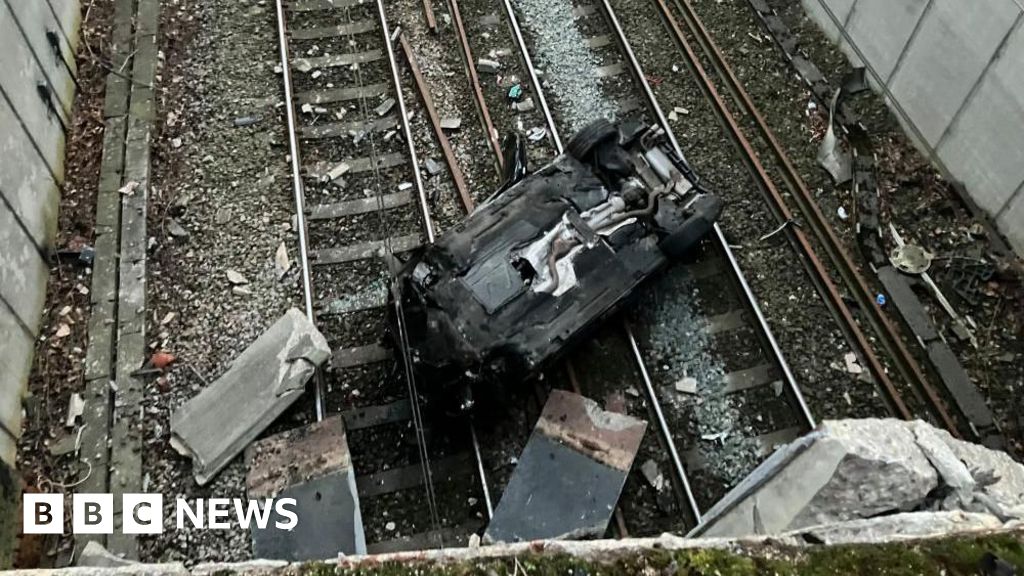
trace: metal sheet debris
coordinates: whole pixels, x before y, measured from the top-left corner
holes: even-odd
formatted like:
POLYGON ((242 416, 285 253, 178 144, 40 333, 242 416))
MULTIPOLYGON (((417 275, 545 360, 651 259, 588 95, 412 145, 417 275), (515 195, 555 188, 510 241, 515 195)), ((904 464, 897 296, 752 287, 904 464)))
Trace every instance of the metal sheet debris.
POLYGON ((837 90, 831 102, 829 114, 829 125, 826 133, 819 147, 817 158, 818 163, 828 172, 836 184, 842 184, 852 179, 852 158, 849 152, 835 133, 834 126, 835 109, 842 91, 837 90))
POLYGON ((340 554, 366 554, 366 544, 354 473, 342 415, 338 415, 310 425, 270 437, 255 443, 245 451, 248 463, 247 486, 248 498, 255 500, 270 498, 292 498, 296 500, 295 513, 302 520, 291 530, 278 529, 270 525, 264 529, 252 529, 254 556, 258 558, 297 561, 333 558, 340 554))
POLYGON ((173 413, 171 417, 171 444, 181 454, 192 458, 196 483, 205 484, 234 457, 256 438, 258 434, 302 394, 305 384, 319 366, 330 357, 331 352, 324 337, 300 310, 292 308, 234 360, 227 371, 199 394, 173 413))
POLYGON ((551 394, 485 533, 484 540, 492 542, 525 541, 546 538, 580 538, 602 535, 606 530, 646 428, 646 422, 624 415, 602 410, 596 402, 576 394, 555 389, 551 394))

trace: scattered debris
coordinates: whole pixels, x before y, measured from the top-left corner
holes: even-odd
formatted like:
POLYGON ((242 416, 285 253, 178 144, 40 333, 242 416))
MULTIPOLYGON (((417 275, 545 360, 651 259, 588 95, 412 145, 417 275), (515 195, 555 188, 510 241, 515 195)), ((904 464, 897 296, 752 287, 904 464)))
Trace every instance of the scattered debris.
POLYGON ((817 161, 829 174, 837 185, 843 184, 852 178, 853 168, 851 155, 837 136, 834 129, 834 113, 841 91, 837 90, 831 102, 829 114, 829 125, 818 151, 817 161))
POLYGON ((396 102, 394 98, 388 98, 374 109, 374 110, 377 115, 382 117, 389 113, 392 109, 395 106, 396 102))
POLYGON ((189 232, 174 218, 169 218, 167 221, 167 228, 168 232, 172 237, 181 238, 186 238, 189 236, 189 232))
POLYGON ((543 139, 547 136, 547 129, 543 127, 535 127, 528 130, 527 137, 530 141, 535 142, 541 141, 543 139))
POLYGON ((335 181, 351 169, 350 165, 344 162, 341 162, 329 170, 320 178, 323 183, 335 181))
POLYGON ((934 257, 933 255, 929 253, 919 246, 911 244, 901 244, 893 249, 890 254, 890 261, 897 269, 906 274, 915 275, 920 275, 928 270, 934 257))
POLYGON ((852 374, 860 374, 864 372, 863 367, 859 365, 857 356, 852 351, 844 355, 845 370, 852 374))
POLYGON ((135 181, 129 181, 118 190, 121 195, 130 196, 134 195, 135 192, 139 185, 139 183, 135 181))
POLYGON ((659 469, 658 464, 652 459, 647 459, 641 466, 641 472, 651 487, 659 492, 662 491, 665 486, 665 479, 659 469))
POLYGON ((247 287, 243 286, 232 286, 232 293, 237 296, 248 297, 254 295, 251 289, 247 287))
POLYGON ((696 394, 698 383, 695 377, 686 376, 675 383, 675 390, 680 393, 691 394, 696 394))
POLYGON ((195 478, 198 484, 204 485, 264 430, 276 417, 301 396, 306 383, 320 365, 330 357, 330 350, 323 336, 301 311, 293 308, 287 312, 232 362, 228 371, 171 415, 171 445, 181 454, 192 458, 195 478))
POLYGON ((65 427, 72 428, 75 426, 77 420, 83 413, 85 405, 84 398, 78 393, 72 393, 69 398, 68 409, 65 423, 65 427))
POLYGON ((275 266, 279 279, 285 276, 289 270, 291 266, 286 245, 282 240, 275 253, 275 266))
POLYGON ((840 219, 844 221, 848 219, 849 215, 847 211, 844 206, 839 206, 837 210, 837 215, 840 219))
POLYGON ((477 64, 477 72, 483 73, 496 74, 500 68, 500 63, 494 60, 483 58, 479 58, 477 64))
POLYGON ((71 329, 69 325, 65 323, 60 323, 56 332, 54 336, 57 339, 61 339, 66 337, 71 334, 71 329))
POLYGON ((461 126, 461 118, 455 118, 449 117, 440 119, 440 127, 444 130, 451 130, 449 131, 458 130, 461 126))
POLYGON ((158 351, 151 356, 149 363, 152 367, 162 370, 169 366, 171 364, 176 361, 176 357, 174 355, 164 351, 158 351))
POLYGON ((507 94, 507 98, 512 102, 516 102, 520 101, 524 93, 523 89, 521 84, 517 83, 511 86, 508 90, 507 94))
POLYGON ((621 414, 604 411, 593 400, 565 391, 553 389, 485 533, 484 540, 490 542, 510 542, 562 537, 577 538, 599 536, 605 532, 646 429, 646 422, 621 414))
POLYGON ((171 144, 172 148, 176 149, 180 148, 183 144, 181 138, 176 137, 171 139, 171 144))
POLYGON ((234 122, 234 126, 239 127, 245 127, 254 125, 262 121, 262 117, 257 115, 253 115, 251 116, 246 116, 235 118, 234 122))
POLYGON ((431 158, 426 158, 424 165, 427 172, 429 176, 434 176, 440 173, 443 169, 441 164, 431 158))
POLYGON ((531 111, 535 109, 535 105, 533 101, 532 97, 527 97, 521 101, 512 103, 512 106, 516 111, 521 112, 527 112, 531 111))
POLYGON ((49 451, 51 455, 58 457, 77 452, 80 446, 80 434, 62 434, 58 439, 49 445, 49 451))
POLYGON ((235 285, 239 285, 248 284, 248 280, 240 273, 234 270, 228 269, 226 273, 227 278, 230 284, 235 285))

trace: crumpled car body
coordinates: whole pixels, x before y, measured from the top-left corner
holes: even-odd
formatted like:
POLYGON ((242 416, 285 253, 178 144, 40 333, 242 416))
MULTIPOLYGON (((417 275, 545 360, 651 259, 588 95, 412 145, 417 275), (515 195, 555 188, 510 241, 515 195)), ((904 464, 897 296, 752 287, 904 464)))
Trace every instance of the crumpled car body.
POLYGON ((393 298, 400 298, 402 320, 406 347, 420 390, 444 404, 446 410, 464 410, 502 385, 514 385, 539 372, 623 306, 641 283, 692 248, 710 231, 721 210, 721 200, 697 186, 689 166, 671 152, 660 129, 638 125, 621 129, 601 120, 583 130, 558 157, 540 169, 504 187, 436 241, 415 251, 398 272, 393 298))

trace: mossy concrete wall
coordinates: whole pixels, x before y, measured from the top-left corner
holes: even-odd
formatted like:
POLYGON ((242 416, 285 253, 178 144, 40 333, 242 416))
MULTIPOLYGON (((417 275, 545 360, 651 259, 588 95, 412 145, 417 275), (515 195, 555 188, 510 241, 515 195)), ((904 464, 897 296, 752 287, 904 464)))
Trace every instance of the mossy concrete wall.
POLYGON ((17 523, 18 485, 14 469, 16 445, 22 426, 22 402, 27 386, 35 342, 39 335, 41 313, 45 300, 48 259, 52 253, 63 174, 64 146, 74 93, 75 58, 80 18, 79 0, 0 0, 0 34, 5 48, 0 53, 0 569, 8 564, 17 523))
POLYGON ((802 0, 808 14, 856 65, 866 65, 873 88, 882 93, 917 145, 944 165, 950 176, 961 182, 976 205, 989 215, 1017 252, 1024 256, 1024 130, 1024 73, 1024 2, 1017 0, 802 0))
POLYGON ((22 405, 45 298, 48 256, 52 252, 63 173, 64 145, 74 97, 75 52, 80 15, 78 0, 0 0, 0 38, 4 38, 4 49, 0 54, 0 344, 0 464, 13 467, 16 443, 21 429, 22 405))

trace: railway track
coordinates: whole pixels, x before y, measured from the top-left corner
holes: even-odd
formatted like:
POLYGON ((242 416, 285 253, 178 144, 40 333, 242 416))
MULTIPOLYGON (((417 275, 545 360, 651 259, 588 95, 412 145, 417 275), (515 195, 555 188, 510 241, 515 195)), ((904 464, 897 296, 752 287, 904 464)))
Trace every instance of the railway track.
MULTIPOLYGON (((695 262, 676 266, 650 292, 633 314, 640 317, 607 330, 577 355, 561 385, 650 420, 656 435, 647 434, 619 507, 618 534, 654 534, 664 530, 684 531, 697 525, 705 511, 750 470, 717 466, 717 451, 744 451, 751 467, 778 445, 794 438, 814 426, 814 420, 720 229, 716 227, 712 240, 695 262), (702 427, 702 399, 682 390, 696 384, 694 375, 702 379, 700 393, 719 402, 725 415, 746 420, 747 437, 723 425, 722 416, 702 427), (651 491, 653 470, 666 475, 675 498, 665 498, 664 490, 651 491), (675 319, 689 324, 674 334, 657 316, 674 308, 675 319), (683 352, 674 346, 672 339, 689 340, 683 352), (654 464, 644 472, 640 458, 646 458, 654 464)), ((655 120, 667 133, 677 155, 684 156, 609 5, 575 3, 558 6, 504 0, 505 12, 556 152, 560 153, 571 132, 592 113, 655 120), (576 21, 576 29, 563 31, 573 45, 591 53, 545 54, 543 50, 561 46, 560 40, 532 32, 528 22, 558 17, 576 21), (585 65, 578 76, 559 86, 551 76, 560 58, 585 65), (597 94, 607 104, 580 111, 570 110, 579 95, 597 94), (538 77, 538 63, 544 64, 544 83, 538 77), (521 14, 531 6, 543 13, 521 14)))
POLYGON ((667 28, 735 142, 742 148, 750 171, 780 222, 792 222, 797 219, 809 229, 810 236, 800 227, 788 226, 785 233, 801 255, 809 273, 862 362, 868 367, 893 415, 905 419, 920 417, 936 422, 958 438, 963 434, 956 414, 950 411, 940 391, 932 385, 926 372, 901 337, 894 323, 884 314, 873 290, 823 214, 813 195, 688 0, 654 0, 667 28), (753 128, 754 133, 767 147, 771 167, 764 165, 724 99, 728 96, 753 128), (909 392, 924 409, 924 413, 916 412, 904 397, 909 392), (769 167, 779 174, 785 188, 785 195, 769 174, 769 167), (825 251, 826 261, 818 256, 816 245, 825 251), (847 302, 847 298, 856 303, 856 315, 847 302), (894 369, 899 379, 890 376, 889 365, 894 369), (725 94, 718 92, 715 80, 724 88, 725 94), (791 209, 787 197, 797 206, 795 212, 791 209), (862 322, 870 328, 870 335, 861 326, 862 322))
POLYGON ((382 2, 359 2, 344 0, 299 0, 288 3, 276 1, 281 60, 305 309, 335 350, 327 368, 316 375, 311 396, 317 421, 339 412, 345 419, 369 553, 461 545, 481 525, 490 508, 475 432, 428 436, 419 405, 416 383, 406 365, 406 355, 385 343, 386 316, 391 273, 387 261, 435 238, 436 228, 425 189, 400 81, 395 40, 382 2), (477 507, 463 505, 479 494, 482 485, 484 496, 477 507))
MULTIPOLYGON (((499 494, 508 478, 506 455, 471 429, 465 435, 427 440, 415 384, 403 354, 382 345, 390 272, 383 261, 433 239, 436 232, 420 173, 395 57, 398 36, 391 34, 383 5, 346 0, 297 0, 286 7, 278 5, 307 312, 337 349, 330 368, 318 377, 313 395, 317 417, 339 412, 345 416, 356 470, 365 471, 358 484, 372 552, 456 545, 481 528, 492 507, 490 489, 499 494), (446 497, 467 499, 450 507, 467 513, 442 514, 438 502, 446 497)), ((814 427, 815 421, 720 227, 716 226, 710 242, 689 262, 677 265, 643 295, 628 319, 618 320, 568 361, 565 371, 537 386, 536 404, 517 415, 529 420, 543 403, 548 387, 570 388, 652 422, 617 510, 616 532, 620 535, 690 530, 700 524, 702 514, 777 446, 814 427)), ((527 89, 545 133, 538 140, 560 154, 572 133, 595 116, 638 119, 661 126, 678 156, 686 158, 609 1, 556 4, 501 0, 527 89), (532 21, 556 18, 573 20, 571 54, 558 53, 557 40, 531 28, 532 21), (562 64, 579 70, 576 76, 556 74, 562 64)), ((936 418, 957 429, 906 347, 873 302, 864 282, 746 93, 685 0, 654 0, 686 58, 783 224, 795 218, 702 65, 707 60, 768 141, 802 214, 861 308, 899 372, 932 407, 936 418), (688 41, 696 37, 703 53, 698 55, 688 41)), ((861 358, 879 382, 894 413, 909 418, 909 410, 808 237, 798 227, 780 227, 804 256, 811 276, 861 358)), ((473 67, 473 52, 456 0, 449 0, 465 61, 473 67)), ((475 74, 469 75, 488 133, 495 99, 486 97, 475 74)), ((525 132, 522 116, 501 109, 494 116, 525 132)), ((497 165, 502 161, 491 137, 497 165)), ((473 203, 463 194, 466 212, 473 203)))

